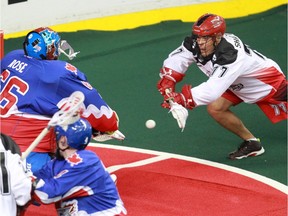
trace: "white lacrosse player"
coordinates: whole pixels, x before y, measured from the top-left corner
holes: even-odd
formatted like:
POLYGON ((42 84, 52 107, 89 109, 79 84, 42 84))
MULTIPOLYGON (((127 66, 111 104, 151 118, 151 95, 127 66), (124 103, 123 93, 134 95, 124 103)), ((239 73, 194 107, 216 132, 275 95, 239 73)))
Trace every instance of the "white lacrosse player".
POLYGON ((25 205, 29 202, 31 198, 31 194, 32 184, 30 179, 26 173, 25 169, 20 156, 21 152, 17 144, 10 137, 6 135, 1 133, 0 146, 0 194, 0 214, 4 216, 16 216, 18 208, 18 215, 21 215, 25 210, 25 205))
POLYGON ((276 62, 268 58, 256 51, 248 47, 240 38, 233 34, 226 33, 226 25, 225 21, 221 16, 209 13, 201 16, 194 24, 192 28, 192 35, 185 38, 181 45, 175 50, 169 54, 168 58, 164 60, 163 66, 160 72, 160 79, 157 84, 158 91, 164 96, 164 103, 161 105, 165 108, 171 108, 171 101, 179 104, 188 109, 192 109, 198 106, 207 105, 208 113, 222 126, 242 139, 242 142, 237 150, 227 155, 231 159, 240 159, 252 156, 260 155, 264 153, 264 149, 259 139, 254 136, 245 126, 242 122, 229 108, 243 102, 250 104, 257 104, 270 120, 274 123, 287 119, 287 81, 285 75, 276 62), (184 85, 180 93, 175 92, 175 85, 183 79, 189 67, 193 62, 209 79, 194 88, 190 85, 184 85))

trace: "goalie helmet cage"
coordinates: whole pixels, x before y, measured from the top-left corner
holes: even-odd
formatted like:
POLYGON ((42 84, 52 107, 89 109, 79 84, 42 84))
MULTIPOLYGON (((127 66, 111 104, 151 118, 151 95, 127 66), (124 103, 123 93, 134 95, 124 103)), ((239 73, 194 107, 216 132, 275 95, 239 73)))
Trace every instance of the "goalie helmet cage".
POLYGON ((1 60, 4 56, 4 31, 2 30, 0 30, 0 58, 1 60))

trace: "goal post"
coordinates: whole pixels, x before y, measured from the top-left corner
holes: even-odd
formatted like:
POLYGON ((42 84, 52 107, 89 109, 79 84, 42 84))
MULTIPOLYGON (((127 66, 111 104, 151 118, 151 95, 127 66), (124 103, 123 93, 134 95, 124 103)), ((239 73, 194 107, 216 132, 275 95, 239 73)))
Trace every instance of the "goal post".
POLYGON ((0 58, 1 60, 4 56, 4 31, 2 30, 0 30, 0 58))

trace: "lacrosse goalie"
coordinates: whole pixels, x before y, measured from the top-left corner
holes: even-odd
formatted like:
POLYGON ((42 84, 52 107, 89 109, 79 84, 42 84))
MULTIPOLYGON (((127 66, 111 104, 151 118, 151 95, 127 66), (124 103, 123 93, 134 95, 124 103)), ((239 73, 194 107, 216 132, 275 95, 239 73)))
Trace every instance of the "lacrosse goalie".
MULTIPOLYGON (((84 73, 70 63, 58 59, 61 53, 68 57, 70 60, 74 58, 78 52, 74 52, 73 48, 69 45, 67 41, 61 39, 58 33, 47 27, 40 27, 28 33, 24 40, 23 49, 12 51, 4 56, 1 62, 1 110, 0 119, 2 132, 12 137, 19 146, 23 153, 47 125, 53 115, 63 107, 71 94, 76 91, 82 92, 85 97, 82 116, 89 121, 92 126, 95 136, 100 136, 102 140, 114 138, 122 140, 126 137, 118 130, 119 124, 119 120, 116 113, 104 100, 95 88, 90 85, 84 73)), ((26 160, 29 168, 33 172, 42 167, 46 162, 50 160, 55 151, 56 147, 54 132, 52 128, 29 155, 26 160)))

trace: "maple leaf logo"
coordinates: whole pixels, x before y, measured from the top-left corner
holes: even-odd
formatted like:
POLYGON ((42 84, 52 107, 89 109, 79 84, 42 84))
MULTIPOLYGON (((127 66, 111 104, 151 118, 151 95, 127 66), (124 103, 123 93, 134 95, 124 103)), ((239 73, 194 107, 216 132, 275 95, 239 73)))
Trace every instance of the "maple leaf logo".
POLYGON ((70 164, 72 167, 82 162, 84 160, 78 155, 80 154, 75 153, 73 154, 66 159, 69 164, 70 162, 70 164))
POLYGON ((77 74, 77 68, 74 66, 68 63, 66 63, 65 68, 75 74, 77 74))

